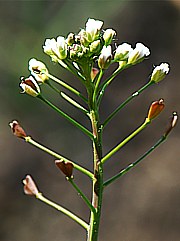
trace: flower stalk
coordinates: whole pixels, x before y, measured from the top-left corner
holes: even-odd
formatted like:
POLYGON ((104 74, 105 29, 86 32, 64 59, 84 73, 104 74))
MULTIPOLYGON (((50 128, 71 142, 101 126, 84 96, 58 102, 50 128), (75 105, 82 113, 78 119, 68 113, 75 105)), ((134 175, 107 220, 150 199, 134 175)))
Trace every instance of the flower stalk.
POLYGON ((119 112, 122 108, 123 108, 131 101, 146 89, 152 85, 153 83, 154 82, 149 82, 146 84, 138 90, 135 92, 130 96, 120 105, 110 114, 104 122, 102 126, 103 126, 104 129, 105 127, 119 112))
POLYGON ((140 132, 149 124, 150 124, 151 120, 148 118, 146 118, 143 124, 138 128, 131 134, 126 138, 119 144, 108 153, 103 157, 101 161, 103 165, 112 155, 113 155, 118 151, 128 142, 140 132))
POLYGON ((162 136, 152 147, 139 158, 134 162, 130 164, 125 168, 122 170, 117 174, 106 181, 104 182, 103 186, 106 187, 127 173, 138 164, 154 151, 156 148, 166 140, 166 136, 164 135, 162 135, 162 136))
POLYGON ((92 133, 83 126, 77 122, 77 121, 73 119, 68 115, 58 108, 45 98, 41 95, 38 96, 39 98, 40 99, 54 110, 59 114, 70 122, 75 126, 78 128, 84 133, 92 139, 93 137, 92 133))
POLYGON ((88 231, 89 229, 89 225, 83 220, 74 214, 70 211, 63 207, 53 202, 42 195, 42 193, 38 193, 36 196, 37 199, 41 201, 50 206, 58 211, 62 212, 64 214, 76 222, 86 230, 88 231))
POLYGON ((81 190, 75 183, 72 177, 68 178, 67 176, 67 179, 75 189, 77 192, 82 198, 87 205, 91 211, 92 212, 93 212, 95 216, 96 214, 96 209, 92 206, 90 201, 89 200, 81 190))
POLYGON ((66 162, 71 162, 73 164, 74 168, 86 175, 92 179, 94 178, 92 173, 86 169, 79 165, 74 162, 73 162, 59 154, 57 154, 57 153, 42 145, 34 140, 29 136, 27 136, 26 138, 25 136, 25 141, 47 153, 51 155, 56 158, 66 162))
POLYGON ((170 123, 169 123, 167 128, 163 135, 160 138, 154 145, 139 158, 135 161, 127 166, 127 167, 122 170, 117 174, 106 181, 105 180, 104 185, 103 183, 104 188, 108 186, 112 183, 118 179, 122 176, 129 172, 130 170, 136 166, 142 161, 149 155, 158 147, 164 142, 166 141, 169 134, 175 126, 177 122, 178 118, 177 113, 175 112, 173 112, 170 123))
POLYGON ((49 74, 46 74, 50 79, 62 86, 74 94, 79 97, 84 101, 87 103, 87 99, 77 90, 71 86, 66 83, 62 80, 58 78, 57 78, 54 76, 48 73, 49 74))

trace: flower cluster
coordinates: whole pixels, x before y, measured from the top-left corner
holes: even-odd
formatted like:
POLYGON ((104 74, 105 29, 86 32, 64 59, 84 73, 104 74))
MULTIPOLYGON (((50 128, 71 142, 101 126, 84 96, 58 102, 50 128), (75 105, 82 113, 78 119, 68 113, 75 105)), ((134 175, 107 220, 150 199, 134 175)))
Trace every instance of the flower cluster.
POLYGON ((142 61, 146 57, 150 54, 149 49, 141 43, 137 43, 134 49, 132 48, 130 44, 124 43, 118 46, 113 53, 111 44, 116 33, 113 29, 102 30, 103 22, 98 20, 88 19, 85 29, 81 29, 79 33, 76 36, 74 33, 70 33, 66 38, 58 35, 57 39, 54 38, 50 39, 46 39, 45 44, 43 47, 45 53, 51 57, 52 61, 56 62, 67 59, 76 62, 81 65, 88 59, 88 62, 92 63, 98 60, 98 64, 99 68, 104 69, 108 68, 111 63, 116 62, 125 61, 125 63, 133 65, 142 61))
MULTIPOLYGON (((113 44, 113 41, 116 34, 115 30, 111 29, 102 30, 103 23, 102 21, 89 18, 85 25, 85 28, 80 30, 78 34, 69 33, 67 37, 59 36, 56 38, 46 39, 43 48, 44 52, 51 57, 52 61, 59 63, 73 73, 76 72, 85 81, 89 80, 93 82, 95 77, 99 72, 99 70, 104 70, 114 63, 118 63, 118 70, 124 69, 139 63, 150 55, 150 51, 143 43, 136 43, 135 49, 129 43, 123 43, 119 45, 113 44)), ((49 79, 50 75, 48 70, 44 63, 34 58, 29 60, 29 70, 31 75, 27 78, 23 77, 22 76, 20 86, 24 92, 34 97, 40 96, 41 92, 39 85, 43 83, 49 83, 49 79)), ((154 83, 157 83, 163 79, 169 72, 169 65, 166 63, 161 63, 161 65, 155 67, 152 73, 150 81, 154 83)))

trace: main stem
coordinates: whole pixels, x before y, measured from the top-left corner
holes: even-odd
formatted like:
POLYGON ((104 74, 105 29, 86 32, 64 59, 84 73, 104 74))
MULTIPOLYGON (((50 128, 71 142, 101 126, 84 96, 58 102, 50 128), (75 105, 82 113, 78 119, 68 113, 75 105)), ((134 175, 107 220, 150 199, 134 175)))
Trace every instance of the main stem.
POLYGON ((96 108, 95 107, 96 110, 91 110, 90 117, 91 117, 91 121, 93 133, 94 138, 93 143, 94 166, 94 176, 92 188, 92 205, 95 209, 97 213, 95 213, 91 211, 89 227, 87 241, 97 241, 98 239, 98 234, 100 221, 101 211, 102 202, 103 186, 103 169, 101 161, 102 157, 102 150, 101 131, 101 127, 99 123, 99 118, 98 113, 96 108))

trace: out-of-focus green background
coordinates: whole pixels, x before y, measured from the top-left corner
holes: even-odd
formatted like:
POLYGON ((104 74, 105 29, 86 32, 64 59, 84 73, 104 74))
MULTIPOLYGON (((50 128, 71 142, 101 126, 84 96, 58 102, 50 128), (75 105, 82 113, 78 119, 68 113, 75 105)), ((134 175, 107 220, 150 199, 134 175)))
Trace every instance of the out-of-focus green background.
MULTIPOLYGON (((0 94, 0 157, 0 241, 82 241, 86 239, 84 230, 68 218, 34 199, 23 194, 22 180, 26 174, 31 174, 44 195, 70 209, 87 220, 89 214, 86 206, 55 166, 53 158, 18 139, 13 136, 7 124, 14 119, 18 120, 23 126, 29 135, 38 141, 67 157, 76 161, 88 168, 92 168, 92 149, 89 139, 51 110, 36 99, 20 93, 19 84, 19 77, 28 75, 28 60, 32 57, 43 60, 48 66, 50 71, 83 91, 81 84, 70 74, 57 65, 51 63, 50 58, 43 53, 42 48, 45 39, 62 35, 66 36, 70 32, 78 32, 82 28, 89 17, 104 20, 104 28, 114 28, 117 32, 117 43, 129 42, 134 46, 136 42, 142 42, 150 48, 151 54, 149 59, 123 73, 117 77, 108 89, 103 100, 103 105, 101 109, 102 120, 124 100, 132 93, 147 82, 153 66, 165 62, 171 63, 171 72, 164 81, 146 91, 118 115, 105 130, 104 139, 104 154, 142 123, 147 113, 148 108, 151 102, 160 98, 165 98, 166 107, 162 114, 142 133, 105 164, 105 178, 109 177, 135 159, 153 145, 163 132, 167 121, 173 111, 179 111, 180 96, 179 65, 180 53, 179 49, 180 35, 180 1, 66 1, 49 1, 0 1, 0 79, 1 83, 0 94)), ((180 154, 179 125, 166 142, 134 170, 112 185, 105 190, 99 241, 178 241, 180 237, 180 179, 179 175, 180 165, 180 154)), ((86 118, 76 110, 44 88, 44 92, 61 108, 89 128, 89 124, 86 118)), ((90 196, 90 182, 82 175, 75 171, 75 180, 88 196, 90 196)))

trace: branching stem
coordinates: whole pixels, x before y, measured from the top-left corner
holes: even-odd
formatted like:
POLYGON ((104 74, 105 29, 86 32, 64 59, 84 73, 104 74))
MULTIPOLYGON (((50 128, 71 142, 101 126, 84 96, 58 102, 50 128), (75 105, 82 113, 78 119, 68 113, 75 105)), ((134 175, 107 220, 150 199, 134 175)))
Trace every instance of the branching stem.
POLYGON ((106 181, 104 182, 103 186, 105 187, 109 185, 122 176, 128 172, 138 164, 146 157, 152 152, 161 144, 166 140, 166 136, 164 134, 153 146, 138 159, 134 162, 130 164, 125 168, 122 170, 117 174, 106 181))
POLYGON ((48 105, 57 112, 59 113, 57 114, 59 114, 70 122, 75 126, 78 128, 88 136, 92 139, 93 139, 93 134, 83 126, 75 120, 61 110, 54 105, 49 101, 46 99, 41 95, 37 96, 45 103, 48 105))
POLYGON ((94 178, 93 174, 91 172, 84 168, 74 162, 73 162, 66 158, 61 155, 60 155, 46 147, 42 145, 34 140, 29 136, 27 136, 26 138, 25 136, 25 140, 28 144, 29 143, 47 153, 53 156, 59 160, 61 160, 67 162, 71 162, 73 164, 74 168, 86 175, 92 179, 94 178))
POLYGON ((135 92, 130 96, 120 105, 110 114, 104 122, 103 124, 103 128, 116 116, 121 109, 127 105, 130 101, 136 97, 147 88, 151 85, 153 84, 153 82, 149 82, 137 91, 135 92))
POLYGON ((151 122, 150 119, 146 118, 145 122, 137 129, 131 134, 126 138, 119 144, 114 148, 107 154, 103 157, 101 161, 103 165, 112 155, 113 155, 118 151, 128 142, 141 131, 151 122))
POLYGON ((92 206, 90 201, 89 200, 81 190, 75 183, 73 179, 74 178, 67 178, 67 179, 75 189, 82 198, 92 212, 96 215, 96 209, 92 206))
POLYGON ((77 90, 71 86, 66 83, 62 80, 58 78, 57 78, 54 76, 50 74, 46 74, 50 79, 62 86, 74 94, 81 98, 81 99, 87 103, 87 99, 77 90))

